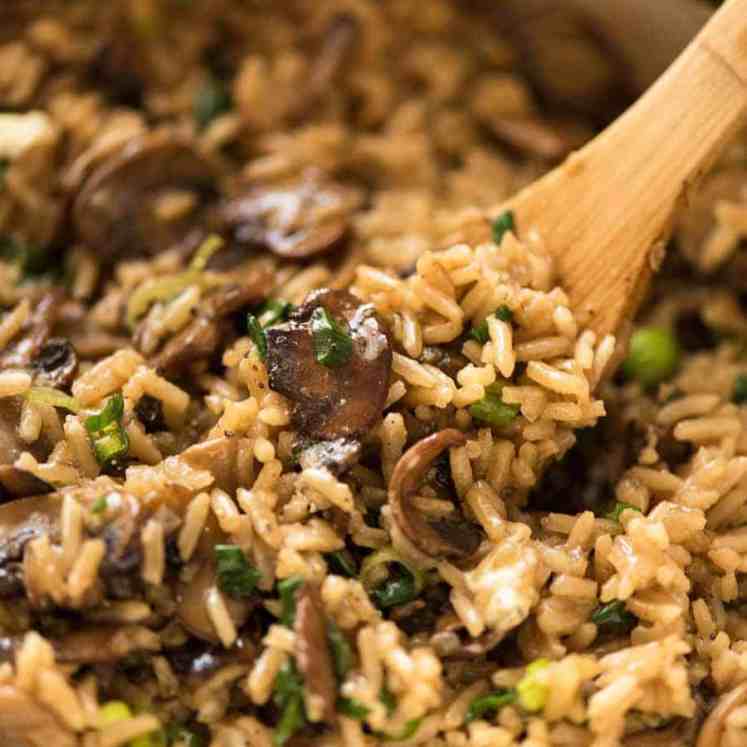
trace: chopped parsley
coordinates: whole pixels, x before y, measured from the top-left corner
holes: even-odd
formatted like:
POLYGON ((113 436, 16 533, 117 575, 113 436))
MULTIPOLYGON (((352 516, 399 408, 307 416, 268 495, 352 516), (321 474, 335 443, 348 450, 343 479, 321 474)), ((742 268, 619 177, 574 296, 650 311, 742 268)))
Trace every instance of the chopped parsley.
POLYGON ((343 365, 352 357, 353 347, 352 339, 345 328, 334 319, 324 307, 320 306, 313 311, 311 318, 311 327, 315 359, 318 363, 327 367, 338 367, 343 365))
POLYGON ((625 633, 632 629, 636 623, 636 617, 626 609, 625 602, 621 600, 615 600, 606 604, 600 606, 592 613, 591 620, 601 631, 611 633, 625 633))
POLYGON ((470 415, 475 419, 487 423, 493 427, 500 428, 511 424, 520 411, 519 405, 503 403, 501 394, 502 384, 486 386, 484 398, 469 406, 470 415))
POLYGON ((293 661, 289 660, 280 671, 276 677, 274 690, 273 701, 281 713, 280 718, 274 730, 273 743, 276 747, 281 747, 295 734, 306 725, 307 721, 304 705, 304 685, 303 680, 293 661))
POLYGON ((504 212, 493 221, 492 226, 492 239, 496 244, 500 245, 504 236, 507 232, 515 230, 514 212, 509 210, 504 212))
POLYGON ((501 689, 486 694, 477 698, 470 703, 465 719, 466 724, 478 719, 482 719, 487 714, 495 713, 504 706, 515 702, 517 697, 516 691, 511 689, 501 689))
POLYGON ((249 336, 254 343, 257 349, 259 355, 262 360, 266 360, 267 356, 267 339, 263 328, 257 317, 251 314, 248 314, 247 319, 247 327, 249 336))
POLYGON ((127 453, 129 446, 129 440, 121 421, 124 413, 124 400, 121 393, 115 393, 107 402, 99 413, 86 418, 85 425, 97 460, 101 465, 105 465, 127 453))
POLYGON ((233 109, 233 100, 230 92, 223 82, 212 77, 197 91, 193 103, 193 115, 199 129, 205 129, 215 118, 233 109))
POLYGON ((735 378, 732 401, 737 404, 742 404, 747 403, 747 374, 740 374, 735 378))
POLYGON ((257 584, 261 578, 261 574, 258 570, 248 563, 242 549, 235 545, 222 544, 214 546, 214 551, 217 568, 217 583, 221 591, 233 597, 249 597, 254 591, 257 584))
POLYGON ((610 511, 605 514, 604 518, 619 522, 621 514, 628 509, 636 511, 640 513, 640 509, 632 504, 620 501, 616 501, 610 511))
POLYGON ((277 586, 279 596, 282 604, 281 623, 287 627, 293 627, 295 618, 296 608, 295 592, 304 584, 304 579, 299 576, 292 576, 279 582, 277 586))

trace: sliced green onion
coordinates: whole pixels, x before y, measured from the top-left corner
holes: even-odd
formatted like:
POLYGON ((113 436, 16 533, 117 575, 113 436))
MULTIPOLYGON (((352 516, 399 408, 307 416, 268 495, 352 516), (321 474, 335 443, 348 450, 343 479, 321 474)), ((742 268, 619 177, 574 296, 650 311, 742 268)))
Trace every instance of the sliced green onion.
POLYGON ((293 627, 295 618, 296 606, 295 593, 304 583, 303 577, 297 576, 291 576, 278 583, 277 587, 282 605, 281 619, 281 623, 288 627, 293 627))
POLYGON ((191 285, 203 285, 201 272, 191 269, 174 275, 150 279, 141 284, 131 295, 128 302, 126 319, 128 326, 132 329, 153 303, 170 300, 174 298, 191 285))
POLYGON ((129 446, 128 436, 121 423, 124 410, 124 401, 121 393, 115 393, 107 402, 102 410, 97 414, 89 416, 85 421, 85 427, 91 440, 94 452, 98 462, 103 465, 127 453, 129 446))
POLYGON ((519 405, 504 403, 501 398, 500 388, 496 388, 494 384, 487 388, 485 395, 482 399, 470 405, 468 409, 470 414, 475 419, 487 423, 492 426, 498 428, 504 427, 510 425, 517 416, 519 412, 519 405))
POLYGON ((110 725, 127 719, 131 717, 131 709, 124 701, 109 701, 98 708, 97 721, 99 728, 103 728, 110 725))
POLYGON ((327 630, 327 636, 332 655, 335 672, 339 681, 343 680, 352 667, 353 659, 353 654, 352 649, 346 637, 335 623, 330 620, 327 630))
POLYGON ((204 271, 209 261, 215 253, 221 249, 225 244, 224 239, 218 235, 212 234, 205 239, 195 252, 189 264, 189 270, 199 272, 204 271))
POLYGON ((422 720, 420 717, 406 722, 400 733, 393 735, 379 732, 375 732, 375 736, 382 742, 398 742, 407 740, 414 736, 421 724, 422 720))
POLYGON ((290 312, 293 308, 293 304, 283 299, 270 299, 263 304, 257 312, 257 316, 263 328, 267 328, 281 321, 285 320, 290 312))
POLYGON ((267 356, 267 342, 266 335, 259 320, 253 314, 248 314, 247 319, 247 327, 249 336, 254 343, 257 349, 259 355, 262 360, 266 360, 267 356))
POLYGON ((590 620, 603 632, 616 633, 625 633, 632 629, 636 623, 636 617, 626 609, 625 601, 620 600, 614 600, 598 607, 593 613, 590 620))
POLYGON ((513 317, 513 312, 506 304, 499 306, 494 315, 500 320, 506 322, 512 321, 513 317))
POLYGON ((361 566, 360 579, 362 584, 381 608, 386 609, 413 601, 421 592, 425 584, 425 574, 417 568, 411 567, 404 559, 391 545, 373 553, 366 558, 361 566), (398 578, 388 579, 380 582, 381 567, 396 564, 405 572, 398 578))
POLYGON ((472 328, 468 334, 468 338, 474 340, 483 345, 490 339, 489 334, 489 330, 487 320, 483 320, 480 324, 472 328))
POLYGON ((101 496, 95 500, 91 507, 91 513, 97 515, 103 513, 107 510, 108 506, 108 496, 101 496))
POLYGON ((349 551, 345 550, 341 550, 330 553, 325 556, 332 570, 339 575, 350 577, 354 577, 357 573, 357 569, 355 561, 349 551))
POLYGON ((315 359, 318 363, 327 367, 338 367, 344 365, 351 357, 353 350, 352 340, 346 329, 337 322, 324 307, 319 306, 313 312, 311 318, 311 327, 315 359))
POLYGON ((495 219, 492 224, 492 236, 493 240, 497 245, 501 244, 503 237, 507 232, 515 230, 515 224, 514 213, 509 210, 504 212, 495 219))
POLYGON ((619 522, 621 514, 626 510, 633 510, 640 513, 640 509, 634 505, 621 501, 616 501, 611 510, 604 515, 604 518, 614 521, 619 522))
POLYGON ((623 371, 627 377, 637 379, 644 388, 651 388, 668 379, 675 373, 680 361, 680 347, 673 333, 666 329, 657 327, 646 327, 637 330, 631 337, 628 355, 623 365, 623 371))
POLYGON ((234 597, 247 597, 252 595, 261 577, 261 573, 246 560, 243 550, 235 545, 215 545, 214 551, 217 567, 217 580, 220 590, 234 597))
POLYGON ((233 102, 230 92, 223 83, 215 78, 211 78, 198 90, 193 102, 193 116, 200 129, 204 129, 218 116, 231 110, 233 106, 233 102))
POLYGON ((735 378, 732 401, 737 404, 742 404, 747 403, 747 375, 741 374, 735 378))
POLYGON ((25 394, 26 398, 29 402, 50 405, 65 409, 71 412, 76 413, 80 411, 82 407, 78 400, 67 394, 51 387, 34 386, 25 394))
POLYGON ((336 708, 338 712, 352 719, 360 721, 364 720, 370 712, 370 709, 357 699, 353 698, 341 697, 337 699, 336 708))
POLYGON ((549 687, 547 683, 546 671, 550 664, 548 659, 538 659, 527 666, 524 675, 516 687, 519 703, 526 711, 537 712, 544 708, 547 698, 549 687))
POLYGON ((515 691, 511 689, 500 689, 477 698, 470 703, 465 719, 466 724, 478 719, 482 719, 487 714, 495 713, 503 707, 516 701, 517 695, 515 691))
POLYGON ((273 702, 281 711, 280 719, 274 731, 273 740, 275 747, 281 747, 296 733, 305 726, 307 722, 304 707, 304 686, 303 681, 295 666, 294 662, 291 660, 285 664, 276 677, 273 702))

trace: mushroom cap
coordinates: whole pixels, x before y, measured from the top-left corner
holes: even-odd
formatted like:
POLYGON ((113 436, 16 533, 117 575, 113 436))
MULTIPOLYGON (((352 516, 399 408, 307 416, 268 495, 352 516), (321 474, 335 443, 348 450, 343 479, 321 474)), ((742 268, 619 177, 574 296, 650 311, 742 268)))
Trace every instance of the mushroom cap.
POLYGON ((466 435, 455 429, 445 429, 418 441, 401 456, 395 467, 389 484, 388 499, 393 519, 406 537, 422 552, 430 557, 466 558, 473 554, 480 544, 481 536, 476 526, 464 521, 455 521, 443 518, 430 520, 411 502, 421 481, 432 464, 445 449, 466 444, 466 435))
POLYGON ((75 198, 72 210, 74 225, 80 237, 105 261, 114 262, 124 256, 152 256, 182 243, 191 234, 196 234, 195 244, 204 236, 204 229, 200 227, 201 210, 195 208, 186 216, 172 220, 161 220, 153 210, 159 196, 174 191, 187 191, 196 195, 202 203, 212 203, 216 196, 217 170, 210 160, 198 152, 193 142, 169 132, 156 132, 132 138, 119 150, 93 169, 75 198))
POLYGON ((331 441, 342 438, 357 438, 366 433, 380 419, 387 396, 392 356, 391 347, 386 328, 371 305, 363 303, 346 291, 322 289, 309 295, 305 303, 292 314, 290 322, 267 329, 268 352, 267 365, 271 388, 293 401, 292 423, 302 437, 317 440, 331 441), (310 319, 314 309, 323 306, 335 319, 346 323, 353 343, 352 357, 345 363, 333 369, 316 362, 310 319))

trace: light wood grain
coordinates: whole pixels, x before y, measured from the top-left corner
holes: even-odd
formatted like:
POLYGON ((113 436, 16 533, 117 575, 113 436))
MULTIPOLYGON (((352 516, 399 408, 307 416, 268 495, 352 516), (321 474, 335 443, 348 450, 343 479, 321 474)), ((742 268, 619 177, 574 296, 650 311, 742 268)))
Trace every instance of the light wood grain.
POLYGON ((534 227, 539 230, 557 261, 561 281, 581 319, 600 334, 615 332, 635 313, 652 274, 663 257, 663 247, 670 234, 675 207, 687 200, 691 187, 744 125, 747 112, 747 0, 729 0, 669 69, 630 110, 585 147, 568 158, 565 163, 500 207, 514 210, 520 233, 534 227))

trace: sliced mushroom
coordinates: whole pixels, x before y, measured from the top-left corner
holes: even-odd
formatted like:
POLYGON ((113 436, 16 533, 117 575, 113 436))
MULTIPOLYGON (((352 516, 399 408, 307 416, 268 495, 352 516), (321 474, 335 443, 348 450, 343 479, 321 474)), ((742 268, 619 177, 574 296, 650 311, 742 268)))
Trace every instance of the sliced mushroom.
POLYGON ((481 535, 476 526, 463 520, 457 521, 445 518, 428 519, 412 502, 420 483, 435 460, 448 448, 465 445, 466 437, 459 430, 445 429, 419 441, 407 450, 398 461, 390 480, 388 497, 393 519, 406 537, 421 551, 431 557, 466 558, 473 554, 480 544, 481 535))
POLYGON ((75 734, 63 726, 47 709, 42 706, 31 696, 11 685, 2 685, 0 689, 0 742, 5 747, 75 747, 79 744, 75 734))
POLYGON ((78 358, 76 350, 70 341, 61 337, 56 337, 48 340, 41 348, 33 363, 35 371, 35 384, 59 388, 66 388, 70 386, 76 374, 78 366, 78 358))
POLYGON ((220 210, 220 221, 237 244, 265 248, 277 255, 289 259, 303 259, 333 250, 349 231, 351 214, 359 203, 360 196, 354 191, 324 179, 317 172, 309 171, 298 181, 282 186, 271 185, 251 187, 244 193, 228 201, 220 210))
POLYGON ((363 435, 380 419, 387 396, 392 354, 386 328, 370 304, 364 304, 347 292, 322 289, 311 294, 303 305, 293 313, 290 322, 267 329, 268 354, 267 363, 271 388, 293 401, 292 423, 304 439, 332 441, 343 438, 357 438, 363 435), (314 309, 324 307, 335 320, 346 323, 353 343, 352 357, 345 363, 333 369, 316 362, 310 320, 314 309))
POLYGON ((215 199, 217 174, 214 165, 198 151, 192 142, 167 131, 135 137, 94 169, 85 181, 73 204, 73 221, 80 238, 96 251, 101 259, 112 263, 126 256, 154 256, 167 249, 182 245, 190 235, 199 235, 195 242, 202 238, 201 218, 215 199), (159 215, 158 207, 163 198, 176 193, 189 196, 196 202, 191 208, 176 216, 159 215))
POLYGON ((264 273, 260 273, 243 284, 229 284, 221 287, 209 295, 201 306, 197 317, 165 345, 153 360, 153 365, 168 375, 174 376, 182 372, 195 362, 211 358, 215 352, 230 345, 233 330, 230 316, 244 308, 262 301, 266 296, 269 288, 264 273))
POLYGON ((31 474, 12 466, 23 451, 30 451, 35 458, 45 460, 51 450, 51 446, 44 437, 29 445, 19 437, 18 431, 21 409, 21 398, 1 398, 0 403, 0 497, 21 498, 33 495, 51 492, 51 487, 31 474))
POLYGON ((322 718, 328 723, 333 724, 336 718, 335 707, 337 692, 337 685, 327 638, 326 621, 318 588, 314 584, 304 583, 296 593, 296 613, 294 627, 295 637, 295 657, 299 670, 303 677, 305 687, 310 695, 318 698, 323 706, 322 718))
MULTIPOLYGON (((180 584, 177 593, 177 607, 176 614, 180 622, 190 633, 199 638, 210 643, 217 644, 221 642, 207 613, 206 599, 209 592, 217 584, 216 569, 212 559, 206 559, 192 580, 188 583, 180 584)), ((224 599, 230 615, 236 628, 240 628, 246 621, 252 606, 251 602, 244 600, 237 600, 226 594, 224 599)))
POLYGON ((436 630, 430 638, 430 642, 437 650, 441 647, 445 648, 441 653, 442 657, 450 660, 467 659, 478 659, 483 657, 498 645, 505 636, 503 632, 490 630, 484 633, 477 638, 469 638, 466 643, 460 640, 458 646, 451 648, 454 637, 466 632, 464 624, 454 612, 450 611, 441 616, 436 623, 436 630))
POLYGON ((721 696, 715 708, 710 712, 701 729, 695 747, 719 747, 726 727, 726 721, 731 712, 737 708, 747 703, 747 681, 737 686, 727 693, 721 696))
POLYGON ((0 355, 0 370, 10 368, 27 368, 33 365, 43 348, 47 342, 57 318, 57 312, 62 300, 62 292, 59 288, 44 294, 36 305, 31 315, 22 328, 16 340, 9 345, 0 355))

